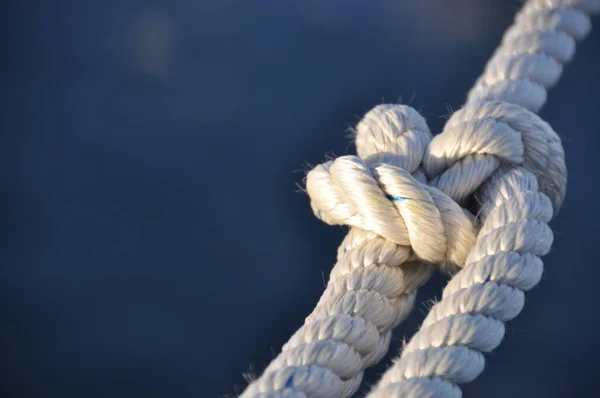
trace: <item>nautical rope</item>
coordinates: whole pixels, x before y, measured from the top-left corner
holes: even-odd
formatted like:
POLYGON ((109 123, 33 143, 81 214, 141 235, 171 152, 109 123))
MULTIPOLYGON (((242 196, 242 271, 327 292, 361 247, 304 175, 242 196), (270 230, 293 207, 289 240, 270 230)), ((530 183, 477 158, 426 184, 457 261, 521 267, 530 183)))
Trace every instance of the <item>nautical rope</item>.
POLYGON ((356 127, 357 156, 345 156, 316 167, 308 174, 306 184, 314 214, 329 224, 344 224, 352 227, 338 250, 338 259, 333 269, 326 289, 312 314, 306 318, 305 323, 284 346, 281 352, 258 379, 247 388, 241 397, 330 397, 335 398, 351 396, 360 386, 364 369, 377 363, 387 352, 393 327, 399 324, 413 308, 417 288, 430 278, 435 263, 448 269, 464 264, 469 251, 475 242, 474 218, 438 189, 424 185, 424 173, 418 169, 431 135, 423 117, 410 107, 399 105, 379 105, 366 114, 356 127), (418 256, 429 263, 418 260, 413 251, 418 256))
POLYGON ((559 139, 547 123, 526 108, 537 111, 544 105, 547 89, 556 83, 562 71, 562 63, 572 59, 576 39, 582 39, 590 30, 591 24, 587 13, 600 11, 600 0, 533 0, 526 3, 469 95, 466 105, 451 117, 442 133, 432 141, 424 158, 424 169, 437 187, 459 201, 478 189, 477 198, 482 203, 480 217, 484 223, 464 268, 453 277, 443 292, 442 300, 433 306, 421 327, 368 396, 373 397, 462 397, 458 384, 472 381, 483 371, 485 360, 482 352, 489 352, 500 344, 505 333, 504 323, 518 315, 524 306, 524 292, 539 283, 543 269, 541 257, 550 250, 553 235, 547 224, 563 202, 566 191, 566 170, 563 150, 559 139), (500 138, 504 136, 504 145, 496 145, 500 138))
POLYGON ((566 187, 566 171, 561 143, 551 127, 530 111, 538 111, 546 100, 546 90, 558 81, 564 63, 574 55, 575 40, 585 37, 591 26, 587 13, 600 10, 600 0, 531 0, 524 6, 470 94, 466 105, 449 119, 443 133, 433 140, 423 118, 410 108, 398 105, 381 105, 368 112, 357 126, 356 146, 359 157, 345 156, 318 166, 307 175, 307 188, 314 213, 328 224, 344 224, 353 227, 338 250, 338 261, 317 307, 261 376, 248 387, 241 397, 344 397, 352 395, 360 385, 363 370, 379 361, 389 348, 390 332, 412 309, 417 288, 428 280, 435 264, 450 270, 468 263, 447 285, 441 302, 436 304, 395 365, 386 373, 370 396, 453 397, 462 395, 455 383, 471 381, 482 371, 484 360, 480 351, 488 351, 499 345, 504 333, 503 322, 519 314, 523 304, 523 292, 538 283, 543 266, 539 257, 548 251, 553 237, 547 223, 563 201, 566 187), (483 204, 480 215, 485 222, 474 247, 475 231, 471 214, 457 206, 479 189, 477 197, 483 204))

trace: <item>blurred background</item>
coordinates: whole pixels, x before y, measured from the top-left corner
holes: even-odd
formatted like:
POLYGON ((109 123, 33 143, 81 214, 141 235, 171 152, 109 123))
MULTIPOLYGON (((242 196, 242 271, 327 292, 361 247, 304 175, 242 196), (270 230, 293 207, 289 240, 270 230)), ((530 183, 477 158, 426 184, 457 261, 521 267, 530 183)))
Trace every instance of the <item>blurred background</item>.
MULTIPOLYGON (((356 0, 228 0, 114 1, 55 0, 2 3, 2 94, 2 250, 0 260, 2 396, 8 398, 63 397, 233 397, 245 388, 244 372, 260 373, 313 308, 320 296, 345 230, 323 224, 312 215, 307 195, 297 192, 307 170, 329 156, 355 153, 347 132, 372 106, 384 102, 409 103, 426 117, 433 132, 439 132, 450 109, 457 109, 519 7, 519 1, 479 0, 360 1, 356 0)), ((600 387, 599 267, 597 263, 599 170, 600 20, 595 18, 595 31, 580 46, 541 114, 564 139, 571 181, 566 204, 552 225, 557 237, 540 286, 528 294, 524 312, 508 326, 504 343, 488 357, 487 369, 476 381, 464 387, 465 397, 594 397, 600 387)), ((368 370, 361 397, 397 355, 403 337, 412 335, 427 312, 423 300, 439 297, 446 280, 438 276, 420 291, 418 308, 397 330, 388 356, 379 367, 368 370)))

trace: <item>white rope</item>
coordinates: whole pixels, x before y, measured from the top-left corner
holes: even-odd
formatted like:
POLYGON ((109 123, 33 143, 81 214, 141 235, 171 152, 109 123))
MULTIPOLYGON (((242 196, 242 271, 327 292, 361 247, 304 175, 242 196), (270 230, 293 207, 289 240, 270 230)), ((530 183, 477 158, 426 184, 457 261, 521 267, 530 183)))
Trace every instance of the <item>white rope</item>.
POLYGON ((384 375, 368 397, 462 397, 458 384, 472 381, 483 371, 485 360, 481 352, 489 352, 499 345, 504 335, 504 323, 518 315, 524 304, 524 292, 539 283, 543 268, 541 257, 549 251, 553 238, 552 232, 547 225, 553 214, 561 205, 566 191, 566 170, 563 151, 559 139, 547 123, 526 109, 539 110, 546 100, 546 89, 556 83, 562 70, 561 64, 573 56, 576 39, 581 39, 589 32, 591 25, 586 12, 600 11, 600 1, 532 0, 527 3, 505 35, 502 43, 469 95, 468 103, 448 121, 444 131, 432 141, 424 160, 425 170, 436 186, 460 201, 479 188, 477 198, 482 204, 481 218, 485 221, 465 266, 450 282, 444 290, 442 300, 432 307, 420 329, 404 348, 400 357, 384 375))
POLYGON ((484 214, 487 218, 464 268, 455 276, 444 290, 442 300, 433 307, 419 330, 405 347, 401 356, 383 376, 369 397, 459 397, 463 394, 455 384, 470 382, 483 371, 484 358, 481 352, 489 352, 499 345, 504 335, 504 322, 514 318, 521 310, 524 304, 524 290, 528 290, 540 281, 543 265, 539 257, 549 252, 553 237, 547 224, 553 215, 550 198, 538 191, 537 181, 534 175, 525 169, 513 166, 501 166, 484 184, 478 194, 481 199, 491 206, 484 208, 484 214))
POLYGON ((429 187, 419 166, 431 136, 423 118, 409 107, 386 105, 373 108, 358 125, 356 141, 359 157, 343 157, 317 167, 307 176, 307 188, 315 214, 327 223, 353 226, 338 251, 338 261, 331 273, 330 281, 317 307, 261 376, 248 387, 241 397, 344 397, 352 395, 360 385, 363 370, 380 360, 389 347, 390 332, 412 309, 416 291, 431 275, 433 263, 449 268, 462 265, 475 239, 472 217, 448 197, 460 203, 481 186, 478 198, 486 201, 481 216, 486 221, 464 269, 455 276, 445 290, 443 300, 436 305, 397 363, 385 374, 371 396, 447 397, 461 394, 455 383, 470 381, 482 371, 484 359, 479 351, 489 351, 498 345, 505 331, 502 322, 517 315, 522 306, 523 291, 538 283, 543 265, 538 256, 547 253, 553 237, 546 224, 552 215, 552 202, 557 209, 563 201, 566 185, 566 172, 560 140, 547 124, 524 108, 537 111, 546 100, 546 89, 556 83, 562 70, 560 63, 572 58, 575 38, 583 38, 591 27, 586 13, 600 9, 599 0, 528 1, 469 96, 468 104, 450 119, 444 132, 429 145, 423 166, 435 188, 429 187))
POLYGON ((362 380, 362 371, 378 362, 387 353, 392 329, 406 317, 413 307, 417 288, 427 281, 432 273, 434 263, 450 268, 463 264, 475 240, 474 218, 459 207, 454 201, 437 189, 423 185, 424 173, 418 169, 431 135, 424 119, 414 109, 401 105, 379 105, 367 113, 357 126, 356 133, 357 152, 361 157, 345 156, 316 167, 308 174, 306 184, 314 213, 326 223, 353 226, 338 250, 338 260, 331 273, 328 285, 315 309, 261 376, 246 389, 241 397, 348 397, 357 390, 362 380), (426 265, 418 261, 411 247, 419 257, 430 262, 426 265))
POLYGON ((545 104, 547 94, 546 90, 556 84, 562 72, 562 64, 571 60, 575 52, 576 40, 582 40, 591 30, 591 23, 588 15, 600 11, 600 2, 596 0, 529 0, 518 13, 513 24, 504 34, 501 44, 487 64, 484 72, 469 93, 467 102, 491 100, 499 100, 519 105, 536 112, 545 104))

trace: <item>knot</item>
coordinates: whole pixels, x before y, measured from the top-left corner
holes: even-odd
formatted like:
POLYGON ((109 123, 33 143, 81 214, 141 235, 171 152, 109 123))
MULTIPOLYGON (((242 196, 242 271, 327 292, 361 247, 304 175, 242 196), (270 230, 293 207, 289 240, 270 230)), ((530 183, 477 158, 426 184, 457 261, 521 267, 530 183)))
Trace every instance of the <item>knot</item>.
POLYGON ((436 187, 460 203, 477 190, 482 183, 496 170, 501 163, 506 163, 524 166, 533 172, 538 179, 541 191, 551 198, 556 213, 563 202, 566 192, 566 168, 564 151, 559 137, 550 126, 537 115, 521 106, 500 101, 488 101, 484 102, 469 102, 461 109, 453 114, 446 124, 444 131, 432 140, 424 157, 423 166, 432 186, 436 187))
POLYGON ((356 156, 344 156, 316 167, 307 174, 306 187, 310 197, 312 210, 322 220, 331 225, 347 225, 371 231, 399 245, 412 247, 414 254, 423 261, 450 266, 456 265, 462 266, 475 240, 475 232, 472 220, 453 200, 437 189, 420 183, 405 169, 391 164, 379 163, 368 163, 356 156))

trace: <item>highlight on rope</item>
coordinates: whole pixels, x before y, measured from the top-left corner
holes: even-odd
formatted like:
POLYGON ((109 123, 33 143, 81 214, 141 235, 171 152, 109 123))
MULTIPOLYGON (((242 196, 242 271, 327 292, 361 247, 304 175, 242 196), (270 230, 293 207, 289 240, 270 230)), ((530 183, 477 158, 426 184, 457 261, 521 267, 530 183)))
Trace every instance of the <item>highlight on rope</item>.
POLYGON ((240 397, 340 398, 352 396, 360 387, 364 370, 378 363, 388 351, 392 330, 408 315, 415 303, 416 292, 438 269, 451 276, 440 301, 433 305, 420 327, 369 393, 367 397, 462 397, 460 384, 471 382, 484 370, 484 354, 497 348, 505 334, 505 323, 518 315, 524 306, 524 292, 539 284, 543 269, 541 257, 550 251, 554 235, 547 224, 559 210, 566 193, 567 173, 562 142, 551 126, 536 114, 545 103, 548 89, 557 84, 565 64, 574 57, 576 41, 584 39, 591 30, 590 15, 600 12, 600 0, 527 0, 469 93, 463 107, 452 115, 439 135, 433 137, 423 116, 408 106, 393 104, 376 105, 356 126, 356 156, 343 156, 315 167, 306 177, 306 188, 314 214, 327 224, 349 226, 349 232, 338 249, 337 258, 325 290, 316 307, 260 376, 249 385, 240 397))

